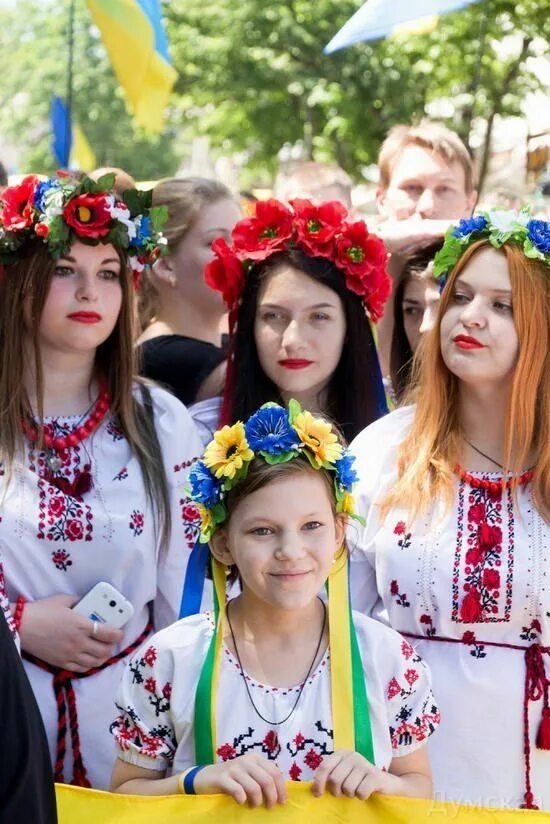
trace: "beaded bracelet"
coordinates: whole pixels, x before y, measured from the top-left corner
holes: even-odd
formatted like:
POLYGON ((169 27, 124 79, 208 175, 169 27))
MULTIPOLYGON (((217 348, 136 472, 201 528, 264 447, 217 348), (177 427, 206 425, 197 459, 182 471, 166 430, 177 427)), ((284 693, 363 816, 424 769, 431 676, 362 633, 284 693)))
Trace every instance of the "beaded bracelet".
POLYGON ((194 780, 198 772, 204 768, 204 766, 195 766, 190 768, 189 768, 179 775, 178 780, 178 789, 181 794, 190 795, 195 795, 194 780))
POLYGON ((13 621, 16 631, 19 632, 21 624, 26 601, 25 596, 19 596, 15 603, 15 609, 13 615, 13 621))

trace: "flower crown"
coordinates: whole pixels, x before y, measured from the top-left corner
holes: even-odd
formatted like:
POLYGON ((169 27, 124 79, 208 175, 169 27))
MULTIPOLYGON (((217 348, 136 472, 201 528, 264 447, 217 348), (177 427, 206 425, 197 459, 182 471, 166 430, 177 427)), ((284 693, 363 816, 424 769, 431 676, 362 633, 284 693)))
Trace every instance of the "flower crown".
POLYGON ((460 220, 456 226, 450 226, 446 233, 443 246, 434 258, 434 274, 443 289, 448 276, 468 247, 481 239, 488 239, 491 245, 498 249, 506 243, 512 243, 521 247, 527 258, 542 260, 546 266, 550 266, 550 225, 548 221, 532 219, 528 206, 519 211, 500 209, 481 212, 469 219, 460 220))
POLYGON ((273 465, 287 462, 304 455, 315 470, 324 469, 334 472, 334 489, 337 511, 361 520, 355 512, 352 488, 357 478, 353 466, 354 458, 342 445, 330 422, 301 409, 298 401, 290 400, 288 410, 274 403, 266 403, 244 423, 240 422, 217 431, 206 449, 202 460, 195 463, 189 475, 190 497, 197 505, 201 519, 201 542, 206 543, 228 516, 225 500, 228 492, 247 476, 251 461, 260 456, 268 464, 273 465))
POLYGON ((233 230, 231 246, 221 237, 211 245, 216 257, 205 269, 205 280, 210 287, 221 292, 228 307, 232 309, 237 305, 246 281, 246 275, 252 266, 285 249, 299 248, 308 256, 328 259, 344 274, 347 288, 361 298, 370 319, 375 322, 382 316, 384 305, 391 292, 391 280, 386 271, 387 253, 382 240, 369 232, 364 221, 348 222, 348 210, 338 201, 326 202, 318 206, 307 200, 298 199, 291 201, 292 210, 276 199, 256 203, 255 214, 238 222, 233 230))
POLYGON ((54 260, 65 254, 76 239, 91 245, 102 242, 127 250, 136 288, 142 269, 167 251, 167 243, 161 232, 167 216, 166 206, 152 207, 152 193, 130 189, 124 192, 120 200, 112 190, 115 182, 114 173, 106 174, 95 181, 85 175, 80 181, 64 172, 58 172, 56 178, 40 181, 35 175, 29 175, 18 185, 5 189, 0 196, 0 263, 9 264, 17 260, 19 250, 29 240, 39 237, 48 247, 54 260))

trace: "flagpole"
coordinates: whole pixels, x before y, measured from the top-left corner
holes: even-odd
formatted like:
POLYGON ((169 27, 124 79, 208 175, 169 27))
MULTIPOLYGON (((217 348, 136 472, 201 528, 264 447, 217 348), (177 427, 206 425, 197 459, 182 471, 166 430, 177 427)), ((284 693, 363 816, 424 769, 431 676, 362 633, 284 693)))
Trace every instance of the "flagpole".
POLYGON ((73 84, 74 37, 75 0, 70 0, 69 5, 68 45, 67 87, 66 96, 66 108, 67 114, 65 128, 65 165, 68 169, 70 154, 71 130, 72 116, 73 84))

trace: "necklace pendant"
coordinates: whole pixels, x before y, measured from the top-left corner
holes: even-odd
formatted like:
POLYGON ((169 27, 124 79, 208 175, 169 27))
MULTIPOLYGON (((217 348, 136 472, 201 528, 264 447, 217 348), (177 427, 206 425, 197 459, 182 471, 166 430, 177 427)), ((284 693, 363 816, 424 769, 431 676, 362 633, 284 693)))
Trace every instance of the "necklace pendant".
POLYGON ((45 459, 45 462, 49 470, 54 473, 58 472, 61 468, 62 462, 58 455, 53 452, 49 452, 45 459))

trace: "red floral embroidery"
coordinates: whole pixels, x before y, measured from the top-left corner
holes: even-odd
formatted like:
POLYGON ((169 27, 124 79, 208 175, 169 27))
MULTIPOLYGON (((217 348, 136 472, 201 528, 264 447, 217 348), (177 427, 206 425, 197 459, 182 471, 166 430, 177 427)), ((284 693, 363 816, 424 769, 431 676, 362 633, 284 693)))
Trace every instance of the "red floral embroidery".
POLYGON ((304 736, 300 733, 298 733, 293 740, 294 740, 294 744, 298 747, 300 747, 300 746, 304 740, 304 736))
POLYGON ((150 667, 152 667, 157 659, 157 653, 155 648, 151 646, 144 652, 143 658, 146 664, 150 667))
POLYGON ((392 699, 401 692, 401 688, 396 678, 395 677, 391 679, 388 685, 387 693, 388 699, 392 699))
POLYGON ((390 593, 394 597, 397 604, 404 607, 409 607, 410 603, 407 599, 406 593, 399 593, 399 586, 397 580, 392 580, 390 584, 390 593))
POLYGON ((144 514, 140 511, 134 509, 130 515, 129 526, 130 530, 133 532, 134 536, 138 536, 143 533, 144 525, 144 514))
POLYGON ((403 549, 407 549, 411 545, 411 541, 412 533, 407 531, 406 523, 403 521, 398 521, 393 530, 395 535, 401 536, 397 543, 399 547, 403 549))
POLYGON ((289 770, 289 774, 292 781, 299 781, 302 770, 294 761, 289 770))
POLYGON ((430 637, 436 635, 436 629, 433 623, 431 616, 427 614, 422 614, 419 619, 420 623, 425 625, 426 629, 425 634, 430 637))
POLYGON ((407 641, 403 640, 401 644, 401 650, 403 657, 407 660, 413 655, 415 654, 412 646, 407 641))
POLYGON ((323 757, 313 749, 310 749, 304 757, 304 762, 311 770, 315 770, 319 767, 323 760, 323 757))
POLYGON ((411 668, 412 669, 407 669, 405 673, 405 678, 411 687, 417 680, 418 680, 419 676, 418 672, 415 670, 411 668))
POLYGON ((199 511, 195 504, 191 502, 188 498, 182 498, 179 502, 181 509, 181 513, 185 540, 189 550, 193 549, 199 536, 201 521, 199 511))
POLYGON ((72 561, 70 555, 67 551, 62 549, 52 551, 52 560, 55 566, 62 571, 67 571, 68 567, 72 566, 72 561))
POLYGON ((499 488, 489 490, 470 486, 461 480, 459 488, 458 526, 452 585, 453 603, 452 616, 454 621, 469 623, 508 621, 510 617, 512 596, 513 562, 513 517, 511 491, 499 488), (503 509, 505 505, 508 518, 508 528, 507 545, 504 544, 503 525, 503 509))
POLYGON ((155 678, 151 677, 146 678, 144 684, 144 689, 149 692, 151 693, 155 693, 156 691, 156 682, 155 678))
POLYGON ((272 730, 269 730, 264 739, 264 744, 269 753, 272 753, 279 749, 279 744, 278 737, 276 732, 272 730))
POLYGON ((217 748, 216 753, 223 761, 227 761, 232 759, 236 757, 236 751, 234 747, 227 743, 217 748))

